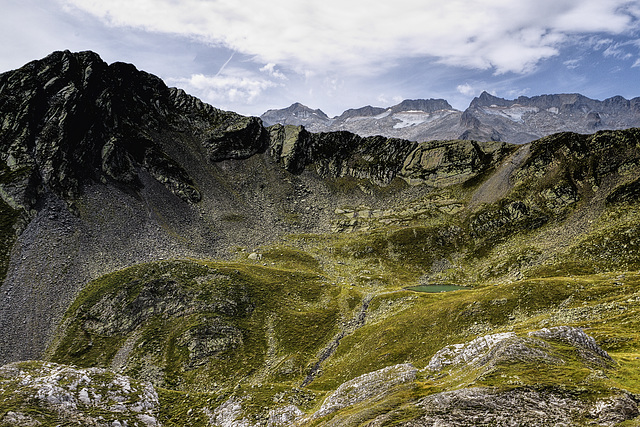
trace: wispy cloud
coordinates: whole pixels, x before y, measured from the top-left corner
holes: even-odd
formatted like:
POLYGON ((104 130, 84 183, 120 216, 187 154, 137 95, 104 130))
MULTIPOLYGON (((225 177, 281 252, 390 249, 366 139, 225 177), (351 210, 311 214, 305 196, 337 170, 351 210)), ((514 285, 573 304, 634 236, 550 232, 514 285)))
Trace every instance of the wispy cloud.
POLYGON ((582 61, 579 59, 571 59, 563 62, 564 65, 569 69, 574 69, 578 68, 579 64, 582 61))
POLYGON ((607 34, 620 35, 636 26, 640 11, 633 0, 532 0, 510 1, 478 0, 471 3, 465 0, 397 0, 393 2, 376 2, 352 0, 346 8, 343 1, 303 2, 295 0, 245 0, 241 2, 225 1, 175 0, 58 0, 95 15, 110 25, 136 27, 152 31, 184 35, 229 48, 251 56, 263 64, 277 64, 302 73, 309 70, 339 70, 356 74, 365 74, 394 65, 397 59, 413 57, 429 57, 444 64, 504 73, 508 72, 525 73, 534 69, 540 61, 558 55, 560 49, 571 41, 571 35, 607 34))
POLYGON ((633 55, 624 49, 625 43, 615 43, 606 48, 602 54, 606 57, 613 57, 619 59, 624 59, 622 60, 630 59, 633 55))

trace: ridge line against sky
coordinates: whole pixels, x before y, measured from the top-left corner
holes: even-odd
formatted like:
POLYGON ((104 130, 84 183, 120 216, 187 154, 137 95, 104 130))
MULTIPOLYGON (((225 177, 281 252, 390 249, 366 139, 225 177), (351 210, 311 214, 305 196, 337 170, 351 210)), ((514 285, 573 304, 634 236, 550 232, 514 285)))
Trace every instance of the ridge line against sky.
POLYGON ((347 109, 370 105, 387 107, 407 98, 445 98, 457 109, 465 110, 472 98, 484 90, 501 97, 533 96, 548 93, 579 93, 599 100, 619 94, 629 99, 640 95, 640 0, 477 0, 366 2, 362 0, 311 2, 291 0, 108 0, 5 0, 0 18, 0 72, 18 68, 30 60, 42 58, 54 50, 95 50, 106 62, 125 61, 162 78, 168 85, 180 87, 217 107, 253 116, 299 102, 334 116, 347 109))

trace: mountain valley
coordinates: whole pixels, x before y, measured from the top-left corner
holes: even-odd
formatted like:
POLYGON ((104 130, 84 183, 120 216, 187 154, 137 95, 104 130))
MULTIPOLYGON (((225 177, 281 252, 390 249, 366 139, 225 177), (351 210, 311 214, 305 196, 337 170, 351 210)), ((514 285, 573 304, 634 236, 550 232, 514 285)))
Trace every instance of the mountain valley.
POLYGON ((639 425, 640 379, 640 131, 638 98, 595 101, 576 95, 556 95, 506 101, 483 94, 463 113, 441 100, 406 101, 389 109, 366 108, 347 112, 338 120, 296 104, 286 114, 257 118, 219 110, 126 63, 106 64, 96 53, 64 51, 0 75, 0 277, 0 425, 225 426, 639 425), (460 290, 435 293, 412 290, 416 286, 459 285, 460 290), (397 135, 374 130, 396 128, 397 135))

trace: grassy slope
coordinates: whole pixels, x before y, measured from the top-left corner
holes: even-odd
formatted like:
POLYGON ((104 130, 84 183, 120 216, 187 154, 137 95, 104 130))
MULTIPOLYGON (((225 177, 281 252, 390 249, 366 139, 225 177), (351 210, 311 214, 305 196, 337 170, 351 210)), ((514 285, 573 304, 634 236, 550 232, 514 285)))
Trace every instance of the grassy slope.
POLYGON ((640 304, 639 206, 627 187, 639 173, 637 134, 623 132, 603 135, 622 139, 622 153, 606 158, 608 165, 598 163, 608 152, 606 148, 577 159, 566 157, 567 146, 601 142, 602 134, 587 141, 569 134, 533 147, 531 159, 521 171, 507 198, 471 211, 448 208, 468 204, 480 181, 437 190, 384 217, 359 220, 369 231, 321 236, 309 235, 291 236, 280 245, 262 249, 262 260, 240 259, 233 263, 186 260, 142 265, 108 275, 89 284, 69 310, 49 357, 58 363, 121 368, 123 372, 159 384, 165 426, 205 423, 203 413, 189 408, 214 408, 232 395, 244 398, 244 409, 257 418, 267 408, 291 402, 308 412, 318 408, 324 396, 346 380, 395 363, 410 362, 421 369, 443 345, 464 342, 485 334, 508 331, 523 332, 556 325, 582 326, 618 363, 594 381, 591 370, 567 357, 571 362, 561 367, 518 366, 488 375, 451 379, 423 377, 412 387, 401 387, 379 403, 342 410, 339 415, 356 414, 360 424, 383 412, 396 411, 397 421, 417 415, 407 402, 435 392, 472 385, 509 386, 528 384, 572 390, 585 398, 615 388, 640 393, 638 327, 640 304), (474 290, 437 294, 414 293, 403 289, 420 281, 474 284, 474 290), (339 345, 307 387, 299 387, 325 347, 343 331, 339 345), (364 299, 370 299, 363 327, 352 326, 364 299), (198 341, 198 331, 221 338, 221 342, 198 341), (116 315, 135 318, 127 325, 118 324, 116 315), (154 289, 165 293, 154 300, 154 289), (617 191, 624 195, 606 199, 617 191))

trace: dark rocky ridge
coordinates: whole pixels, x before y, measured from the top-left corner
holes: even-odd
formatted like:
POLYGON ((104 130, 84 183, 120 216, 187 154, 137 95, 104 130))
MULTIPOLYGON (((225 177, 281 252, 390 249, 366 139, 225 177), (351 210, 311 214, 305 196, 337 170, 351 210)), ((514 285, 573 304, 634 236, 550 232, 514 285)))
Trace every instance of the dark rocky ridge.
POLYGON ((321 132, 345 130, 364 136, 380 135, 418 141, 446 139, 483 140, 503 141, 513 143, 525 143, 554 133, 568 131, 582 133, 592 133, 598 130, 608 129, 612 130, 640 126, 640 98, 626 99, 618 95, 601 101, 588 98, 579 94, 563 94, 528 97, 522 96, 513 100, 503 99, 484 92, 478 97, 474 98, 467 109, 462 112, 454 109, 444 100, 406 100, 394 106, 386 108, 368 106, 356 109, 347 110, 339 116, 331 118, 307 114, 302 121, 292 112, 294 106, 299 110, 316 111, 297 103, 286 109, 269 111, 260 117, 269 124, 280 123, 284 124, 303 125, 312 132, 321 132))

